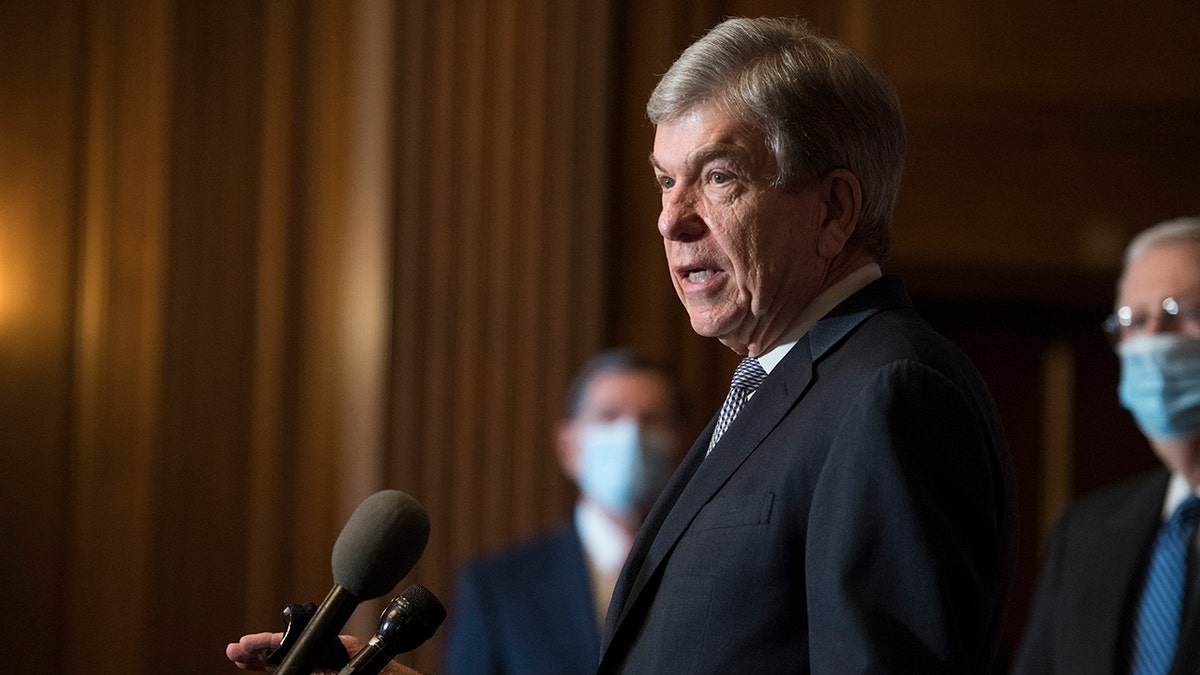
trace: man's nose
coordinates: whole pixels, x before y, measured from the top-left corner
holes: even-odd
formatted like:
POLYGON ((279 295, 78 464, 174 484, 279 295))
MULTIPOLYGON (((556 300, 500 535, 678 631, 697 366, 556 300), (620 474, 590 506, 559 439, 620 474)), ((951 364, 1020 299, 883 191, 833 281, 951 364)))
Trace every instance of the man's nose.
POLYGON ((1180 332, 1182 327, 1178 316, 1167 311, 1152 312, 1147 318, 1145 326, 1141 332, 1144 334, 1154 334, 1180 332))
POLYGON ((662 199, 662 209, 657 226, 664 239, 676 241, 686 241, 696 239, 703 235, 706 226, 697 209, 695 197, 686 191, 681 190, 664 193, 662 199))

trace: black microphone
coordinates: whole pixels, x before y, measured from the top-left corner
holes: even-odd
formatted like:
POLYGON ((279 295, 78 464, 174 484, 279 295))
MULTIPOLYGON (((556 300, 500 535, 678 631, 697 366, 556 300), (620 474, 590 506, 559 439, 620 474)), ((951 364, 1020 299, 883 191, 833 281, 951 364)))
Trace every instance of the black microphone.
POLYGON ((338 675, 376 675, 395 655, 410 651, 419 646, 433 635, 446 617, 446 609, 433 593, 419 585, 412 585, 392 600, 380 617, 380 622, 376 633, 370 640, 341 671, 338 675))
POLYGON ((368 497, 355 509, 339 536, 332 551, 332 568, 335 585, 284 658, 276 672, 280 675, 307 675, 316 668, 330 640, 337 640, 337 633, 362 601, 378 597, 388 592, 410 571, 422 554, 427 543, 430 529, 428 517, 422 506, 410 496, 397 490, 384 490, 368 497))

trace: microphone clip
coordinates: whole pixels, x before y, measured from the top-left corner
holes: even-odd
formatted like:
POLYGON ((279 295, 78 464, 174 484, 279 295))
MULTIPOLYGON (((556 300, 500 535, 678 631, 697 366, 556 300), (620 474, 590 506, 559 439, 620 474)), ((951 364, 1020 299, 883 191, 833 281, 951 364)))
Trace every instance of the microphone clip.
MULTIPOLYGON (((296 603, 290 604, 281 612, 287 624, 280 647, 271 652, 264 660, 265 665, 278 667, 298 640, 306 627, 317 611, 317 605, 311 601, 303 604, 296 603)), ((339 670, 349 662, 349 654, 336 635, 326 639, 316 666, 321 669, 339 670)))

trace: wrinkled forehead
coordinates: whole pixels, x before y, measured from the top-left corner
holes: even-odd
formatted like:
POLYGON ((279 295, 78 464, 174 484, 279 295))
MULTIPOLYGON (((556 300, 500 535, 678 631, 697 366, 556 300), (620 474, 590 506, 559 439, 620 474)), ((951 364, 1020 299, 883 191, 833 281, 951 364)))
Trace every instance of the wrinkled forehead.
POLYGON ((1178 241, 1158 245, 1148 249, 1130 263, 1122 279, 1117 302, 1117 306, 1140 304, 1156 304, 1166 297, 1200 302, 1200 241, 1178 241))
POLYGON ((761 170, 774 165, 774 159, 762 132, 747 125, 718 106, 703 105, 690 109, 687 113, 663 122, 656 126, 653 150, 650 156, 650 164, 657 173, 671 173, 695 168, 716 160, 733 161, 751 168, 761 170))

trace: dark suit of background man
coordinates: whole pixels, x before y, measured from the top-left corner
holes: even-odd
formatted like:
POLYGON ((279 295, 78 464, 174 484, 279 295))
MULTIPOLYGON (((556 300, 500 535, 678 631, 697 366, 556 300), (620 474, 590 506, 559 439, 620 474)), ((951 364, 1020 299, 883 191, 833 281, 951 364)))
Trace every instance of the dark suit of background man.
MULTIPOLYGON (((1164 586, 1164 595, 1173 588, 1183 607, 1172 606, 1157 623, 1141 618, 1151 611, 1143 589, 1151 587, 1150 571, 1164 523, 1190 495, 1200 494, 1200 217, 1164 222, 1139 234, 1128 246, 1114 314, 1105 325, 1113 339, 1122 366, 1118 395, 1165 467, 1076 501, 1060 519, 1045 565, 1014 672, 1024 674, 1200 673, 1200 565, 1185 563, 1179 578, 1164 586), (1150 665, 1155 640, 1174 642, 1177 622, 1182 627, 1175 656, 1167 649, 1157 667, 1150 665)), ((1181 556, 1195 558, 1196 534, 1183 531, 1180 536, 1187 542, 1181 556)))
POLYGON ((722 23, 685 51, 662 79, 649 100, 648 115, 657 128, 651 163, 662 193, 660 229, 672 280, 696 330, 747 356, 746 380, 764 379, 709 452, 720 413, 699 438, 645 520, 618 582, 606 621, 600 673, 983 673, 994 664, 1014 544, 1010 465, 1003 433, 987 389, 968 360, 917 316, 898 280, 880 275, 907 142, 898 102, 887 78, 844 46, 816 35, 799 20, 736 20, 722 23))
POLYGON ((683 398, 672 373, 645 357, 626 350, 610 350, 593 357, 577 376, 568 400, 567 416, 557 427, 556 441, 557 458, 565 474, 581 489, 572 519, 552 532, 525 543, 471 562, 460 574, 450 611, 445 665, 447 675, 573 674, 594 672, 599 648, 599 630, 618 574, 644 516, 682 455, 683 398))

